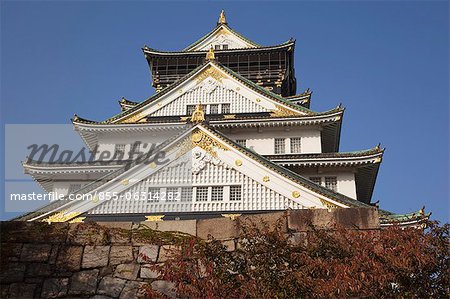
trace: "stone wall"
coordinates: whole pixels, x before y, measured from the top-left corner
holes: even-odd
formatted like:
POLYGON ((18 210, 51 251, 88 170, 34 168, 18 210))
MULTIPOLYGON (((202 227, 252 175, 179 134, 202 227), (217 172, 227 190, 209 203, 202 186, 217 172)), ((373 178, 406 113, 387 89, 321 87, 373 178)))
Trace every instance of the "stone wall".
MULTIPOLYGON (((210 235, 217 239, 222 240, 229 250, 235 250, 240 231, 238 221, 225 218, 214 219, 134 223, 122 222, 80 223, 75 224, 61 223, 50 224, 39 222, 2 222, 0 227, 1 231, 1 249, 0 298, 137 298, 143 296, 142 286, 146 284, 172 297, 174 296, 171 283, 158 279, 158 274, 147 268, 153 263, 163 263, 168 257, 170 250, 182 238, 188 235, 206 238, 210 235)), ((301 210, 246 216, 240 216, 241 220, 272 225, 281 218, 283 230, 292 232, 293 241, 300 241, 313 226, 317 228, 326 229, 332 228, 335 222, 350 228, 365 230, 379 229, 379 219, 376 209, 339 209, 330 212, 326 210, 301 210)))

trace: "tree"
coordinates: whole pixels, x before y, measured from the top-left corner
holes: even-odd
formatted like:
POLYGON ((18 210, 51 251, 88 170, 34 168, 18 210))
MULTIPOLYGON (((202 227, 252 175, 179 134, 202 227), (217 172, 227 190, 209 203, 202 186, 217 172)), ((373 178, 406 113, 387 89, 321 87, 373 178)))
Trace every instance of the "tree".
MULTIPOLYGON (((240 223, 242 233, 236 250, 230 251, 218 240, 210 239, 205 241, 192 237, 184 240, 178 250, 174 250, 172 258, 161 265, 154 265, 153 269, 161 273, 160 278, 174 282, 177 294, 191 298, 300 298, 348 297, 367 298, 448 298, 450 294, 449 241, 449 224, 441 225, 436 222, 429 222, 427 229, 391 227, 387 229, 367 231, 352 230, 338 227, 332 230, 318 230, 312 227, 310 231, 302 234, 284 233, 280 222, 274 227, 252 223, 240 223)), ((165 297, 148 287, 147 292, 150 297, 165 297)))

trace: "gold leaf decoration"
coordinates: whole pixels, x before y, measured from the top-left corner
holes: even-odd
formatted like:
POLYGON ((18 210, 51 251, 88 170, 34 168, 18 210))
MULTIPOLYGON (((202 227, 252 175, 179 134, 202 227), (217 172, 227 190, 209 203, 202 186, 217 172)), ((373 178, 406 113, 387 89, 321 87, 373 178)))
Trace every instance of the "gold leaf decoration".
POLYGON ((271 116, 274 117, 279 117, 292 116, 296 116, 300 114, 301 113, 295 112, 282 106, 278 105, 276 105, 276 109, 272 111, 271 116))
POLYGON ((326 208, 331 209, 338 208, 340 207, 336 205, 323 199, 320 199, 321 202, 326 208))
POLYGON ((52 215, 40 221, 49 223, 61 222, 65 222, 71 219, 76 217, 82 213, 80 212, 74 212, 66 213, 67 211, 66 210, 59 212, 52 215))
POLYGON ((215 150, 216 148, 219 149, 226 151, 228 150, 228 148, 224 146, 199 129, 197 129, 191 134, 191 139, 193 146, 197 146, 201 148, 210 154, 214 157, 217 157, 217 153, 215 150))
POLYGON ((236 160, 235 163, 236 166, 241 166, 242 165, 242 161, 240 160, 236 160))
POLYGON ((197 79, 197 83, 201 83, 204 80, 209 77, 211 77, 217 81, 222 83, 222 79, 227 77, 215 68, 211 66, 209 66, 209 67, 198 75, 197 79))
POLYGON ((264 176, 263 179, 264 182, 269 182, 270 180, 269 176, 264 176))
POLYGON ((292 195, 294 198, 299 198, 300 196, 300 192, 298 191, 294 191, 293 190, 292 195))
POLYGON ((163 221, 163 219, 162 218, 166 215, 153 215, 149 216, 145 216, 146 220, 145 221, 153 222, 158 221, 163 221))
POLYGON ((223 217, 228 218, 232 220, 234 220, 238 217, 242 215, 243 214, 221 214, 223 217))

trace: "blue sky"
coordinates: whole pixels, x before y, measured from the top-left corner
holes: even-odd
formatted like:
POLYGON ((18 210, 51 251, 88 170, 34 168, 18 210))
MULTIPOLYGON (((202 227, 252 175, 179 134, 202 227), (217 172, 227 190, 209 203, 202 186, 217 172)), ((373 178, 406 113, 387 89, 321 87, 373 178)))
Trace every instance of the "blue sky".
MULTIPOLYGON (((180 50, 212 29, 222 8, 226 10, 228 25, 245 36, 263 45, 277 44, 293 37, 297 39, 295 63, 299 92, 309 87, 313 90, 312 109, 319 111, 331 109, 342 102, 346 108, 342 131, 341 152, 371 148, 379 142, 387 148, 372 200, 379 200, 382 208, 396 212, 406 212, 419 209, 424 205, 433 212, 433 219, 449 221, 449 26, 447 1, 309 2, 294 1, 278 2, 213 2, 209 1, 157 2, 149 1, 119 2, 90 1, 62 2, 1 1, 1 124, 67 124, 74 113, 90 119, 102 120, 119 112, 117 101, 122 96, 134 101, 142 101, 154 92, 151 86, 148 66, 141 51, 143 44, 162 50, 180 50)), ((12 217, 2 212, 1 219, 12 217)))

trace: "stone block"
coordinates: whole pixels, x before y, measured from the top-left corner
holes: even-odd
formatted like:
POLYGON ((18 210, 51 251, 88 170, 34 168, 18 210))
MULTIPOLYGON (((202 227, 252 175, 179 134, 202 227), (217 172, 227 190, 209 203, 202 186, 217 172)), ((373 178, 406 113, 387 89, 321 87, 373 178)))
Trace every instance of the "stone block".
POLYGON ((146 226, 151 229, 160 231, 175 232, 179 232, 187 234, 194 236, 196 236, 197 230, 197 220, 174 220, 172 221, 167 221, 145 222, 141 222, 141 224, 146 226))
MULTIPOLYGON (((35 297, 34 294, 36 288, 36 284, 20 283, 14 283, 10 285, 9 292, 9 298, 10 298, 31 299, 35 297)), ((2 297, 5 298, 7 297, 2 297)))
POLYGON ((145 291, 144 293, 143 287, 146 283, 132 281, 128 281, 122 291, 119 297, 119 299, 126 299, 145 298, 145 291))
POLYGON ((155 264, 142 264, 140 269, 140 273, 139 277, 145 279, 155 279, 159 277, 160 273, 159 271, 151 269, 151 267, 155 264))
POLYGON ((158 262, 164 262, 173 257, 174 253, 177 251, 175 250, 179 250, 179 248, 178 246, 170 245, 164 245, 160 247, 160 249, 158 258, 158 262))
POLYGON ((337 209, 334 211, 336 219, 336 221, 338 224, 351 229, 359 229, 363 230, 368 229, 379 229, 379 218, 378 211, 374 208, 350 208, 348 209, 337 209))
POLYGON ((158 255, 159 246, 157 245, 145 245, 139 247, 139 253, 137 258, 137 262, 139 263, 143 263, 156 262, 158 255))
POLYGON ((70 280, 70 285, 69 294, 80 295, 90 295, 95 294, 97 286, 98 275, 99 271, 97 268, 92 270, 86 270, 74 273, 70 280))
POLYGON ((274 212, 270 213, 266 213, 251 215, 243 215, 239 217, 239 221, 244 225, 247 224, 255 227, 261 230, 266 229, 273 231, 278 225, 281 232, 287 232, 288 227, 287 222, 287 218, 285 212, 274 212))
POLYGON ((139 265, 134 263, 131 263, 127 264, 121 264, 117 266, 115 271, 114 273, 114 277, 122 278, 125 279, 130 280, 134 280, 137 278, 139 270, 139 265))
POLYGON ((174 283, 168 281, 162 280, 157 280, 151 283, 151 285, 152 289, 157 291, 165 295, 170 298, 175 298, 177 297, 174 283))
POLYGON ((45 263, 32 263, 27 265, 26 274, 24 274, 28 277, 46 277, 51 276, 54 270, 54 265, 52 265, 45 263))
POLYGON ((41 297, 44 298, 55 298, 62 297, 66 295, 68 290, 69 280, 68 278, 49 278, 44 281, 44 283, 42 288, 41 297))
POLYGON ((25 274, 25 270, 26 268, 25 264, 23 264, 15 262, 9 262, 11 263, 4 264, 2 265, 2 269, 0 272, 0 283, 4 284, 9 283, 18 282, 22 282, 25 274))
POLYGON ((119 297, 120 294, 125 285, 126 281, 126 280, 118 278, 110 277, 104 277, 100 282, 97 291, 98 294, 105 295, 115 298, 119 297))
POLYGON ((74 223, 70 224, 68 234, 67 241, 69 244, 80 245, 105 245, 109 242, 106 228, 95 223, 74 223))
POLYGON ((220 240, 236 238, 239 236, 239 231, 237 221, 226 218, 215 218, 213 219, 206 219, 197 221, 197 236, 203 239, 208 239, 209 236, 220 240))
POLYGON ((59 269, 63 269, 69 271, 80 271, 82 257, 83 247, 81 246, 64 246, 60 248, 58 256, 56 262, 56 264, 59 269))
POLYGON ((313 228, 320 229, 333 228, 336 224, 334 213, 330 212, 326 209, 305 209, 303 210, 290 210, 288 214, 288 225, 289 229, 299 232, 303 232, 312 230, 313 228))
POLYGON ((2 233, 0 237, 2 243, 21 243, 19 242, 30 243, 32 242, 37 243, 56 244, 65 242, 67 235, 68 227, 68 223, 54 223, 50 224, 42 222, 11 221, 0 222, 2 233))
POLYGON ((48 244, 24 244, 22 248, 20 259, 23 262, 46 262, 49 258, 52 246, 48 244))
POLYGON ((0 247, 0 255, 2 262, 7 261, 18 261, 20 257, 22 249, 22 243, 2 243, 0 247))
POLYGON ((133 261, 133 255, 132 246, 128 246, 124 245, 125 246, 117 245, 112 245, 111 248, 109 258, 109 264, 112 265, 116 265, 131 262, 133 261))
POLYGON ((110 248, 110 246, 85 246, 85 247, 82 260, 82 268, 88 268, 103 267, 107 265, 108 265, 108 259, 110 248))

